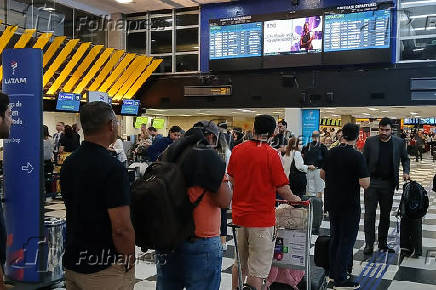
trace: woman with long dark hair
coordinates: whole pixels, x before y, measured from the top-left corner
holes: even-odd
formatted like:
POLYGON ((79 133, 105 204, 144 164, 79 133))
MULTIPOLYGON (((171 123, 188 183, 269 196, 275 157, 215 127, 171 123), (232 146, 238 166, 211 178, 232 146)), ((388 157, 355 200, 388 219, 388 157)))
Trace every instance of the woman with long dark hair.
POLYGON ((78 140, 77 139, 71 126, 67 125, 66 125, 64 130, 64 134, 61 138, 59 142, 60 144, 59 153, 68 152, 70 153, 77 149, 80 145, 78 140))

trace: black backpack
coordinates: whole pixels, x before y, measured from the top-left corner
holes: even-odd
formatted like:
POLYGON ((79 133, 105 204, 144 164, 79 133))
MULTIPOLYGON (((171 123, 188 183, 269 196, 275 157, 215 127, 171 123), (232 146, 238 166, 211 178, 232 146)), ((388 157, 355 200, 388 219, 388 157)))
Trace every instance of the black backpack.
POLYGON ((426 191, 420 184, 415 181, 411 181, 404 184, 402 197, 400 202, 399 211, 399 215, 405 217, 412 219, 419 219, 425 216, 427 212, 429 205, 429 199, 426 191))
POLYGON ((205 192, 193 203, 191 203, 187 194, 187 188, 185 182, 185 178, 179 165, 186 154, 192 147, 192 146, 183 152, 182 156, 175 162, 154 162, 147 168, 143 177, 132 185, 131 194, 131 211, 132 223, 135 229, 136 235, 136 245, 144 249, 153 249, 165 252, 169 252, 175 249, 185 241, 194 236, 195 227, 193 217, 193 210, 200 202, 204 196, 205 192))

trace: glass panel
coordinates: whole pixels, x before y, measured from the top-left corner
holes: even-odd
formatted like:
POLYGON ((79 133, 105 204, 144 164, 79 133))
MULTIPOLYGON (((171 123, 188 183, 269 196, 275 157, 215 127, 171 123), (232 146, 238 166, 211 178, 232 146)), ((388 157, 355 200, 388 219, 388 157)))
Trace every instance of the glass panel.
POLYGON ((160 56, 155 58, 163 59, 163 61, 155 71, 157 73, 171 73, 172 71, 172 56, 166 56, 162 57, 160 56))
POLYGON ((173 23, 172 16, 165 16, 167 17, 162 17, 152 18, 151 21, 151 28, 152 30, 156 30, 168 28, 172 27, 173 23))
POLYGON ((436 34, 436 5, 429 5, 420 7, 406 8, 402 9, 399 13, 400 25, 400 36, 402 37, 428 35, 432 34, 436 34))
POLYGON ((182 29, 176 30, 176 50, 177 52, 181 52, 198 51, 199 47, 198 42, 198 28, 191 28, 187 29, 182 29))
POLYGON ((419 39, 401 40, 401 60, 436 60, 436 37, 432 38, 419 39))
POLYGON ((80 10, 75 10, 75 38, 79 38, 83 42, 91 42, 94 44, 101 44, 106 45, 106 27, 107 23, 100 17, 88 13, 80 10))
POLYGON ((152 31, 151 34, 151 53, 154 54, 171 53, 172 51, 172 31, 152 31))
POLYGON ((146 37, 147 33, 145 32, 136 32, 134 33, 128 33, 127 38, 127 51, 133 53, 146 54, 146 37))
POLYGON ((176 56, 176 72, 196 71, 198 71, 198 54, 190 54, 188 55, 180 55, 176 56))
POLYGON ((136 19, 132 20, 128 20, 128 31, 143 30, 147 29, 147 19, 136 19))
POLYGON ((196 14, 190 14, 176 15, 176 26, 183 26, 198 25, 199 23, 199 17, 198 13, 194 13, 196 14))

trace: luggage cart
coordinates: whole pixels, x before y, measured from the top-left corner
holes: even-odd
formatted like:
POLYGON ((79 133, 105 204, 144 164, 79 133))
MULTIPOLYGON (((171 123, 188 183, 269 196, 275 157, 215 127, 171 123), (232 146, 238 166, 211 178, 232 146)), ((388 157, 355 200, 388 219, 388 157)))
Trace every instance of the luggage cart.
POLYGON ((313 209, 310 200, 298 202, 290 202, 281 200, 277 200, 277 204, 288 204, 296 208, 303 208, 307 209, 306 220, 304 223, 305 227, 301 229, 289 229, 277 227, 277 235, 272 266, 295 270, 304 270, 306 279, 306 289, 311 290, 311 263, 310 254, 312 229, 313 209))

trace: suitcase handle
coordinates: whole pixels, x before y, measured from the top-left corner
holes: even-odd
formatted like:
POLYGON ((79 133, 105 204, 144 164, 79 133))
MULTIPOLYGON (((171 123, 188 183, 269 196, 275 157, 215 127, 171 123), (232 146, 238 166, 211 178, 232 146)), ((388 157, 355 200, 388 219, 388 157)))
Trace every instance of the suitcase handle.
POLYGON ((277 203, 282 204, 288 204, 292 206, 302 206, 309 207, 310 205, 310 200, 296 202, 292 202, 284 200, 276 200, 277 203))

